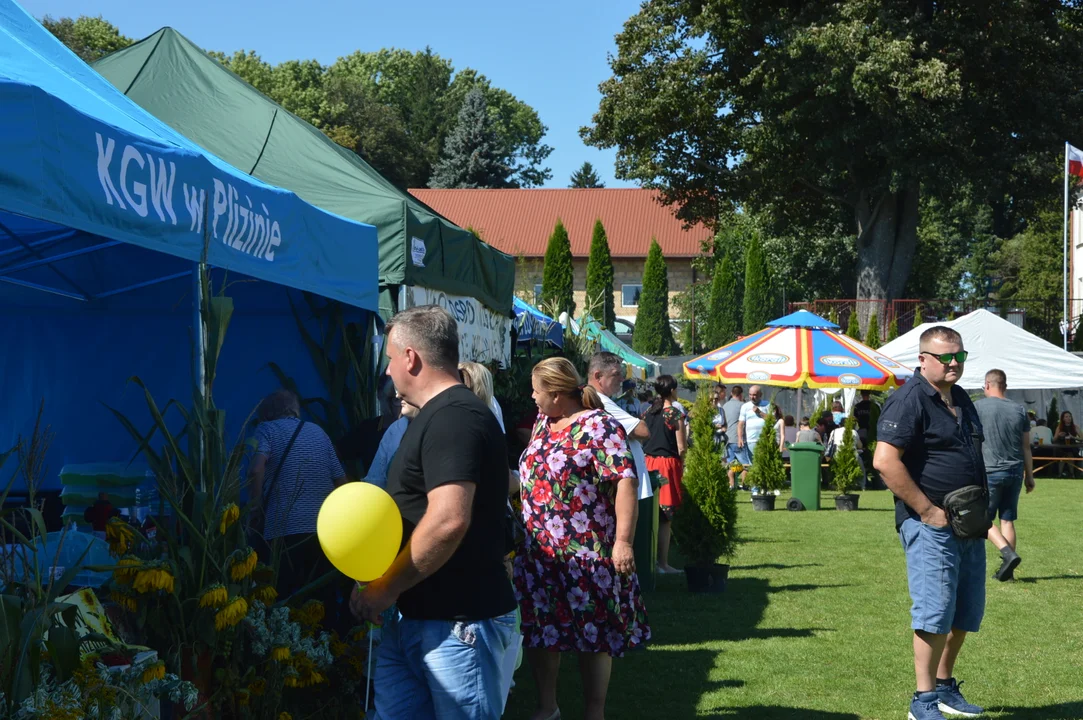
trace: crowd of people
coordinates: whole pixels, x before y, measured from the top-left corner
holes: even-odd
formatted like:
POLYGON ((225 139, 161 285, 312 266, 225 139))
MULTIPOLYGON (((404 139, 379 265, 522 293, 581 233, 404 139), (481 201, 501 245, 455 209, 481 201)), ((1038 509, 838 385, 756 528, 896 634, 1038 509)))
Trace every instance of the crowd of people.
MULTIPOLYGON (((602 351, 591 357, 585 381, 568 359, 553 356, 532 368, 533 419, 514 428, 526 449, 509 463, 503 414, 487 367, 459 360, 457 326, 451 315, 434 305, 399 312, 387 326, 388 388, 382 436, 362 479, 386 489, 403 515, 404 539, 400 554, 383 577, 359 587, 345 580, 322 586, 329 627, 344 628, 358 619, 382 626, 373 679, 377 718, 497 718, 502 715, 514 672, 525 657, 534 680, 538 706, 531 720, 559 720, 557 681, 562 654, 577 654, 586 719, 603 719, 613 660, 651 640, 632 545, 640 500, 655 493, 652 477, 660 479, 657 572, 669 573, 670 520, 682 501, 683 459, 689 443, 689 419, 672 376, 657 377, 648 392, 637 392, 618 356, 602 351)), ((864 468, 863 451, 875 425, 877 442, 871 463, 896 497, 896 530, 905 553, 910 593, 916 687, 909 709, 910 720, 930 720, 982 712, 964 698, 953 670, 967 633, 979 631, 985 605, 985 540, 994 544, 1003 559, 994 578, 1008 582, 1018 565, 1016 522, 1020 493, 1034 490, 1032 447, 1081 438, 1070 413, 1064 413, 1054 432, 1006 398, 1007 378, 999 369, 986 374, 983 399, 975 403, 957 386, 967 355, 958 332, 940 326, 923 333, 918 373, 880 407, 866 391, 853 407, 855 451, 864 468)), ((282 390, 263 400, 250 474, 254 502, 253 531, 282 558, 279 583, 286 596, 331 569, 313 537, 319 506, 335 486, 348 481, 338 450, 320 427, 302 420, 296 395, 282 390)), ((756 384, 748 388, 715 386, 714 441, 731 468, 747 467, 770 422, 783 455, 793 443, 818 442, 831 451, 841 448, 846 414, 840 402, 814 420, 783 415, 756 384)))

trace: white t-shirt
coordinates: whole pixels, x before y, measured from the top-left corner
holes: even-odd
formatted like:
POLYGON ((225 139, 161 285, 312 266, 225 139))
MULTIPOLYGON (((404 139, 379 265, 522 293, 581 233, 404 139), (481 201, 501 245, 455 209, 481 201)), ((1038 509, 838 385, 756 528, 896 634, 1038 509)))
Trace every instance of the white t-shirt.
POLYGON ((628 442, 639 481, 638 499, 645 499, 653 496, 649 473, 641 443, 631 438, 631 432, 642 420, 629 414, 606 395, 599 393, 606 413, 610 415, 622 425, 628 435, 628 442))
POLYGON ((1047 426, 1035 426, 1030 429, 1030 434, 1032 443, 1037 444, 1040 437, 1043 441, 1043 445, 1051 445, 1053 442, 1053 434, 1051 429, 1047 426))
MULTIPOLYGON (((749 401, 742 406, 740 417, 740 422, 744 422, 744 427, 745 441, 747 445, 753 445, 757 443, 765 425, 765 418, 756 414, 753 402, 749 401)), ((763 414, 766 415, 766 403, 759 405, 763 414)))

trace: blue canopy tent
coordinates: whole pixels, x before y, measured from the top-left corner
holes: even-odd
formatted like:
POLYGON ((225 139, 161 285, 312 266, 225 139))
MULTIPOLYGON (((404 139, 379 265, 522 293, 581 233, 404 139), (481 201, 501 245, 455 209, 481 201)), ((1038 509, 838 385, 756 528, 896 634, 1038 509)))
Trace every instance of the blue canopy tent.
POLYGON ((564 342, 563 326, 557 321, 549 317, 533 306, 517 298, 513 298, 513 309, 518 342, 525 342, 534 341, 547 342, 558 348, 563 348, 564 342))
POLYGON ((353 306, 356 317, 378 308, 376 229, 315 208, 289 192, 261 182, 209 154, 142 110, 75 56, 12 0, 0 0, 0 247, 0 392, 6 409, 0 416, 0 451, 29 434, 39 402, 45 400, 44 420, 55 432, 48 482, 64 463, 129 459, 134 445, 104 405, 149 419, 141 394, 126 384, 127 377, 140 374, 157 396, 187 399, 191 394, 191 333, 198 262, 202 259, 222 277, 246 282, 229 289, 238 307, 218 374, 219 402, 237 428, 262 394, 278 384, 266 364, 272 360, 292 374, 304 393, 324 395, 282 287, 311 292, 353 306))

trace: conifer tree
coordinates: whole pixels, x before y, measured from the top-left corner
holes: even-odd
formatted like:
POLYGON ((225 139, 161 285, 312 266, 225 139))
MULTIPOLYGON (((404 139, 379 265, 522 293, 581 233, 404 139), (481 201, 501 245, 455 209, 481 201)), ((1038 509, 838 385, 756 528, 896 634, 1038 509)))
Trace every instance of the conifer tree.
POLYGON ((887 342, 889 343, 893 341, 898 338, 899 334, 897 317, 893 317, 888 327, 887 342))
POLYGON ((855 419, 852 414, 845 421, 842 443, 835 451, 830 463, 834 487, 839 494, 847 494, 860 485, 862 470, 856 454, 854 439, 854 429, 855 419))
POLYGON ((859 340, 861 337, 857 310, 855 308, 850 314, 848 324, 845 333, 848 337, 859 340))
POLYGON ((561 312, 567 312, 570 316, 574 316, 575 306, 573 291, 574 287, 574 272, 569 238, 562 221, 558 219, 553 232, 549 240, 545 256, 542 283, 542 302, 544 310, 553 312, 556 320, 561 312))
POLYGON ((766 256, 759 234, 755 234, 750 238, 746 252, 746 265, 743 304, 743 320, 744 334, 748 335, 762 330, 769 321, 773 319, 775 309, 773 305, 770 274, 766 256))
POLYGON ((633 347, 637 352, 650 355, 664 355, 674 353, 675 345, 669 320, 669 291, 667 267, 660 246, 653 238, 644 269, 643 283, 633 335, 633 347))
POLYGON ((597 219, 594 225, 586 274, 586 305, 596 315, 596 319, 607 329, 613 330, 615 322, 614 295, 614 271, 607 236, 601 220, 597 219))
POLYGON ((742 308, 739 299, 739 289, 735 263, 732 256, 732 250, 727 250, 720 262, 716 263, 712 279, 707 327, 706 346, 710 349, 718 348, 735 340, 741 333, 741 320, 742 308))
POLYGON ((570 188, 589 189, 605 188, 604 184, 599 178, 590 162, 585 161, 581 167, 572 174, 570 181, 570 188))
POLYGON ((759 439, 756 443, 752 459, 752 465, 747 474, 747 481, 750 485, 759 489, 761 494, 766 494, 775 490, 781 490, 785 483, 786 473, 785 466, 778 443, 774 428, 773 413, 767 412, 764 427, 759 439))
POLYGON ((865 345, 873 349, 878 349, 881 344, 878 315, 876 312, 870 313, 865 340, 865 345))
POLYGON ((509 186, 509 179, 514 171, 504 160, 505 153, 501 146, 482 90, 476 87, 467 93, 459 113, 456 126, 446 140, 441 158, 436 165, 429 183, 430 188, 500 188, 509 186))

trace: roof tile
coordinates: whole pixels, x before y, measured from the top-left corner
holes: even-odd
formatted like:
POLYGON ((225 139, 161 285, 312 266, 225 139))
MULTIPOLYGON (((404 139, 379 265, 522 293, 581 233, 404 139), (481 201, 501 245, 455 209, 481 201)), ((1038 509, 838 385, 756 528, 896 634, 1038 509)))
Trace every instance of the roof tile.
POLYGON ((532 257, 542 257, 558 217, 562 220, 569 234, 573 257, 587 257, 595 219, 603 220, 612 257, 646 257, 652 236, 657 239, 666 257, 692 257, 699 254, 702 241, 711 236, 709 229, 700 224, 686 229, 669 208, 661 204, 656 191, 644 189, 455 189, 451 190, 411 189, 410 193, 458 225, 478 231, 485 242, 507 253, 532 257))

